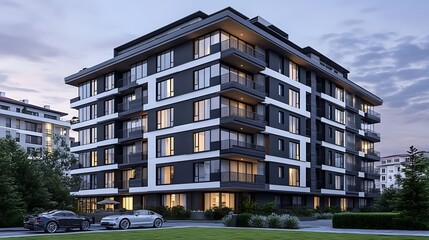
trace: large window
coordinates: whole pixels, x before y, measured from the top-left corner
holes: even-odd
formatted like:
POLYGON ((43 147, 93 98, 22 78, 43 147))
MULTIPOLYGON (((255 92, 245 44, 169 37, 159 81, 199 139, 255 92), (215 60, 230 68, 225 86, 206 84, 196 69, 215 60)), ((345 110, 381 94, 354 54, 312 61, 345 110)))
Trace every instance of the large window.
POLYGON ((157 112, 157 129, 161 129, 174 126, 174 108, 168 108, 170 109, 166 109, 158 111, 157 112))
POLYGON ((186 208, 186 194, 166 194, 164 195, 163 196, 163 205, 167 207, 182 206, 186 208))
POLYGON ((289 142, 289 158, 299 160, 300 158, 300 144, 298 143, 293 142, 289 142))
POLYGON ((115 181, 114 177, 114 173, 112 172, 108 172, 110 173, 105 173, 105 188, 114 188, 115 186, 114 181, 115 181))
POLYGON ((157 167, 157 185, 163 185, 170 184, 173 182, 174 174, 174 166, 165 166, 161 167, 157 167))
POLYGON ((335 184, 334 188, 338 190, 342 190, 343 188, 343 177, 338 175, 335 175, 335 184))
POLYGON ((78 208, 79 212, 90 213, 92 213, 96 211, 97 209, 97 199, 96 197, 94 198, 79 198, 78 203, 78 208))
POLYGON ((167 51, 162 53, 157 56, 157 72, 158 72, 174 67, 174 52, 173 50, 169 50, 167 51))
POLYGON ((344 90, 340 88, 336 87, 335 88, 335 98, 343 102, 344 102, 344 90))
POLYGON ((196 90, 208 87, 210 86, 210 79, 219 75, 219 64, 216 64, 206 68, 198 70, 194 72, 194 90, 196 90))
POLYGON ((173 97, 174 95, 174 78, 170 78, 170 79, 165 80, 157 83, 157 100, 165 99, 166 98, 173 97))
POLYGON ((284 151, 284 140, 283 139, 279 139, 278 142, 278 150, 280 151, 284 151))
MULTIPOLYGON (((26 143, 41 145, 42 143, 42 137, 38 136, 28 135, 26 133, 26 143)), ((9 135, 10 137, 10 133, 9 131, 9 135)))
POLYGON ((335 144, 340 146, 344 146, 344 133, 341 131, 335 130, 335 144))
POLYGON ((299 68, 297 64, 291 61, 289 61, 289 77, 293 80, 299 81, 299 68))
POLYGON ((289 89, 289 105, 296 108, 300 108, 300 99, 299 92, 291 89, 289 89))
POLYGON ((83 145, 97 142, 97 128, 96 127, 92 128, 86 129, 79 131, 79 140, 81 145, 83 145))
POLYGON ((174 155, 174 137, 168 137, 166 138, 158 139, 157 142, 157 157, 161 157, 174 155))
POLYGON ((344 118, 344 111, 337 109, 335 109, 335 121, 343 124, 345 123, 344 118))
POLYGON ((108 148, 110 149, 105 149, 104 152, 104 164, 106 165, 115 163, 114 162, 114 148, 108 148))
POLYGON ((289 118, 289 132, 296 134, 299 134, 300 132, 300 119, 297 117, 290 115, 289 118))
POLYGON ((106 124, 104 127, 104 140, 113 139, 115 137, 114 134, 114 123, 109 123, 111 124, 106 124))
POLYGON ((104 102, 105 104, 104 103, 105 109, 105 115, 109 115, 114 113, 114 99, 109 99, 111 100, 108 100, 104 102))
POLYGON ((284 124, 284 112, 283 111, 279 111, 278 114, 278 123, 280 124, 284 124))
POLYGON ((292 186, 300 186, 300 176, 299 169, 297 168, 289 168, 289 185, 292 186))
POLYGON ((89 97, 94 96, 97 94, 97 81, 98 80, 94 79, 79 85, 79 96, 81 100, 89 97))
POLYGON ((209 34, 203 36, 198 38, 194 41, 194 58, 196 59, 210 54, 211 52, 211 46, 215 44, 219 43, 219 31, 216 31, 216 32, 209 34))
POLYGON ((284 96, 284 85, 283 84, 279 84, 278 87, 278 95, 280 96, 284 96))
POLYGON ((216 207, 222 208, 223 207, 228 207, 234 209, 235 207, 235 194, 233 193, 220 193, 216 192, 218 193, 205 193, 204 198, 204 210, 208 210, 213 208, 216 207))
POLYGON ((131 66, 131 81, 135 81, 136 80, 147 76, 147 61, 143 61, 145 62, 142 62, 135 64, 131 66))
POLYGON ((206 162, 195 163, 194 166, 194 182, 203 182, 210 181, 210 173, 211 161, 204 161, 206 162))
POLYGON ((97 175, 95 174, 85 174, 80 176, 80 190, 96 189, 97 187, 97 175))
POLYGON ((84 107, 83 107, 79 109, 79 121, 82 122, 90 120, 97 118, 97 105, 95 104, 91 105, 88 106, 84 107))
POLYGON ((194 152, 210 151, 210 144, 211 140, 210 135, 211 130, 207 130, 209 131, 206 131, 194 133, 194 152))
POLYGON ((200 101, 194 102, 194 121, 198 121, 208 119, 210 118, 211 102, 211 100, 210 99, 206 99, 200 101))
POLYGON ((114 75, 114 73, 111 73, 105 76, 105 91, 108 91, 114 88, 115 88, 114 75))
POLYGON ((122 203, 121 207, 124 209, 129 210, 133 210, 133 196, 126 196, 128 197, 123 197, 122 200, 121 205, 122 203))
POLYGON ((88 152, 82 153, 79 154, 80 162, 84 168, 87 167, 92 167, 97 166, 98 162, 97 151, 92 151, 88 152))

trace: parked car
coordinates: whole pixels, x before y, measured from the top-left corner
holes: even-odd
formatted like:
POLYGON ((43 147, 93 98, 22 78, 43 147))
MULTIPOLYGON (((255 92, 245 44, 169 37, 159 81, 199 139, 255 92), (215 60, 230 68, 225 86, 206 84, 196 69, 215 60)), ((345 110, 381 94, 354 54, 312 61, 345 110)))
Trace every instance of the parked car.
POLYGON ((83 216, 76 215, 76 214, 70 211, 60 210, 56 210, 48 212, 39 214, 35 214, 27 216, 24 220, 24 228, 31 230, 37 231, 39 230, 43 230, 48 233, 52 233, 56 232, 60 228, 70 229, 77 228, 84 231, 89 230, 90 226, 90 221, 87 217, 83 216))
POLYGON ((161 228, 164 222, 163 217, 159 214, 152 211, 146 210, 137 210, 133 211, 127 211, 119 215, 113 215, 102 218, 99 224, 107 229, 117 228, 122 229, 128 229, 129 227, 146 226, 151 226, 157 228, 161 228))

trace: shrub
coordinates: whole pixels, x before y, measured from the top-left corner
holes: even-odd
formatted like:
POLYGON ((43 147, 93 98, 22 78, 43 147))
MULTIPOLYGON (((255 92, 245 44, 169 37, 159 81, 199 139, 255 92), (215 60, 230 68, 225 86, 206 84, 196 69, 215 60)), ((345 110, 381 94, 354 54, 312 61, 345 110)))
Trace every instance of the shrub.
POLYGON ((295 206, 291 208, 291 210, 290 215, 297 216, 306 217, 310 217, 314 216, 314 210, 312 209, 308 209, 307 207, 301 206, 295 206))
POLYGON ((267 226, 270 228, 281 228, 282 226, 281 221, 281 217, 280 215, 272 214, 267 217, 267 226))
POLYGON ((294 216, 286 215, 281 215, 280 218, 281 226, 282 228, 291 229, 298 229, 300 221, 298 217, 294 216))
POLYGON ((239 227, 249 227, 249 223, 248 225, 250 219, 252 215, 251 213, 240 213, 237 217, 237 221, 236 226, 239 227))
POLYGON ((189 219, 191 214, 190 210, 186 210, 183 206, 177 205, 179 206, 175 206, 168 210, 172 211, 171 212, 171 219, 181 220, 185 219, 189 219))
POLYGON ((272 214, 275 213, 276 209, 275 203, 274 202, 270 202, 270 203, 263 204, 258 206, 256 210, 256 211, 258 214, 267 216, 272 214))
POLYGON ((346 228, 369 229, 391 229, 414 230, 424 230, 428 229, 428 226, 421 222, 415 222, 411 220, 407 216, 403 216, 398 213, 340 213, 338 214, 334 214, 332 223, 334 228, 346 228))
POLYGON ((243 200, 240 205, 240 212, 243 213, 254 213, 256 210, 258 206, 257 202, 250 199, 251 198, 247 198, 243 200))
POLYGON ((315 215, 317 219, 332 219, 334 214, 333 213, 329 213, 330 212, 326 213, 316 213, 315 215))
POLYGON ((232 214, 227 214, 229 215, 225 215, 222 219, 222 223, 227 227, 231 227, 232 223, 232 214))
POLYGON ((248 224, 250 227, 263 228, 267 226, 267 218, 266 216, 256 215, 252 215, 249 220, 248 224))
POLYGON ((204 213, 206 218, 209 219, 216 220, 220 220, 225 216, 231 212, 232 212, 232 209, 227 207, 220 208, 218 207, 212 207, 214 208, 205 211, 204 213))
POLYGON ((152 207, 149 207, 146 209, 151 210, 163 216, 164 219, 171 219, 171 212, 169 208, 165 206, 156 206, 152 207))

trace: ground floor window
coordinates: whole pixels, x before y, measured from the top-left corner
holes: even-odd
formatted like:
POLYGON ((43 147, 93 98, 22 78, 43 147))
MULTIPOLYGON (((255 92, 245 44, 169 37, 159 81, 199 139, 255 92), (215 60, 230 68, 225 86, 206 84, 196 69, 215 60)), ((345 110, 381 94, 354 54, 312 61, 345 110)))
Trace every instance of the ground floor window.
MULTIPOLYGON (((114 211, 114 204, 105 204, 104 206, 104 210, 107 211, 114 211)), ((106 197, 103 199, 108 200, 114 200, 114 197, 106 197)))
POLYGON ((79 212, 88 213, 92 213, 96 211, 97 207, 97 198, 81 198, 79 199, 78 200, 78 210, 79 212))
POLYGON ((127 196, 129 197, 123 197, 122 200, 122 208, 128 210, 133 210, 133 197, 131 196, 127 196))
POLYGON ((320 197, 314 197, 314 209, 318 208, 319 206, 320 208, 320 197))
POLYGON ((164 195, 163 196, 163 205, 168 207, 172 207, 180 205, 186 208, 186 195, 184 194, 166 194, 164 195))
POLYGON ((208 210, 213 208, 216 207, 228 207, 234 209, 235 207, 235 194, 233 193, 205 193, 205 209, 203 210, 208 210))
POLYGON ((340 201, 340 206, 342 211, 345 211, 347 208, 347 198, 341 198, 340 201))

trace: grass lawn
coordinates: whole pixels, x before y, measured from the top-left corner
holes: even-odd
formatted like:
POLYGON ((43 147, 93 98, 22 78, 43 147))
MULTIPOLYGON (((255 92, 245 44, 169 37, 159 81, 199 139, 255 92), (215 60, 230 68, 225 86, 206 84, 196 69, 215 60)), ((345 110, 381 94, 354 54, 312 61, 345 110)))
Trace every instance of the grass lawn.
POLYGON ((162 229, 145 231, 121 231, 98 233, 70 234, 52 234, 52 236, 37 236, 17 238, 12 239, 43 240, 50 240, 59 239, 63 240, 76 239, 105 240, 113 239, 130 240, 138 240, 147 239, 151 240, 158 239, 166 240, 189 239, 199 239, 203 240, 208 239, 215 239, 219 240, 228 239, 228 240, 241 239, 245 240, 250 239, 288 239, 295 240, 324 239, 335 240, 339 239, 356 240, 367 240, 372 239, 376 240, 380 239, 385 240, 393 240, 398 239, 402 240, 429 239, 425 237, 401 236, 388 236, 372 235, 350 234, 322 233, 269 230, 246 229, 220 228, 181 228, 171 229, 166 228, 162 229))

